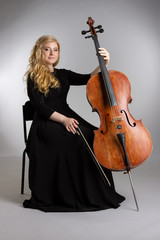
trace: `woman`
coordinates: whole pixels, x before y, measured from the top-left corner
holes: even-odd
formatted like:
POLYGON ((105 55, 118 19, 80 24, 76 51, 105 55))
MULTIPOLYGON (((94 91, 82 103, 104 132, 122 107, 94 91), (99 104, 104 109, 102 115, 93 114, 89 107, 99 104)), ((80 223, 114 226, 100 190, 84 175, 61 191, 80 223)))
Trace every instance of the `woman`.
MULTIPOLYGON (((61 211, 87 211, 111 208, 117 208, 125 198, 115 192, 112 176, 110 171, 105 170, 105 172, 112 186, 110 186, 104 183, 80 136, 76 132, 76 128, 79 126, 91 147, 93 143, 93 133, 94 127, 83 119, 70 108, 66 101, 66 99, 70 85, 82 85, 86 84, 90 77, 99 71, 99 66, 90 74, 79 74, 68 70, 55 68, 59 61, 60 53, 60 47, 59 43, 54 37, 46 35, 38 39, 32 51, 29 61, 29 68, 27 72, 27 82, 28 96, 35 110, 35 116, 30 131, 27 146, 27 152, 30 160, 29 167, 29 186, 31 190, 31 199, 23 202, 24 207, 38 209, 46 212, 61 211)), ((105 49, 101 48, 100 53, 103 57, 107 66, 109 60, 109 54, 105 49)))

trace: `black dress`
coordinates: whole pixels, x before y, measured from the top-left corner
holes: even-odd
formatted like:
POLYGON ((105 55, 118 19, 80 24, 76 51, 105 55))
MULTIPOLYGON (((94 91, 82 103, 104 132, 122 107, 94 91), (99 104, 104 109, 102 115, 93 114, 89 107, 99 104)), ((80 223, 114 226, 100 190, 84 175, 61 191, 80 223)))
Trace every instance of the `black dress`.
POLYGON ((93 131, 95 127, 88 123, 73 111, 66 102, 67 95, 70 85, 85 85, 91 76, 88 74, 78 74, 69 70, 61 69, 55 69, 55 77, 60 81, 60 88, 50 88, 47 98, 35 88, 33 82, 29 76, 28 83, 28 95, 32 104, 36 111, 36 112, 30 131, 27 146, 27 153, 30 160, 29 163, 29 185, 31 192, 31 199, 23 202, 24 207, 38 209, 46 212, 63 211, 90 211, 111 208, 117 208, 124 199, 124 197, 115 192, 114 185, 111 172, 105 169, 104 170, 112 186, 105 184, 95 164, 89 154, 84 143, 79 135, 68 132, 65 128, 63 124, 49 120, 50 115, 55 111, 78 120, 79 126, 91 147, 93 143, 93 131))

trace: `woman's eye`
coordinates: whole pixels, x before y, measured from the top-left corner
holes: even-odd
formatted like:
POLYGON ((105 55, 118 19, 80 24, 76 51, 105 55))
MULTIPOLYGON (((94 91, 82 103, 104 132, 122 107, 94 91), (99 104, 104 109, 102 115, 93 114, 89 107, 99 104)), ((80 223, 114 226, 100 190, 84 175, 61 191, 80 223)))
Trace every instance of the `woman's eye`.
POLYGON ((59 50, 57 48, 52 50, 49 48, 45 48, 43 49, 47 52, 52 52, 50 51, 56 52, 59 50))

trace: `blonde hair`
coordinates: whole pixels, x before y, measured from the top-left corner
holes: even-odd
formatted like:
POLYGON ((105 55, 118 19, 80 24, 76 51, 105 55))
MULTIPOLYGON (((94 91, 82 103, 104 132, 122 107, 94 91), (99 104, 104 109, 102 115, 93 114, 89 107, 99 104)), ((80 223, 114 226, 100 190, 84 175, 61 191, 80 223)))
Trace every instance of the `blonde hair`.
MULTIPOLYGON (((45 36, 42 36, 38 39, 31 52, 31 55, 29 59, 29 63, 27 73, 26 71, 25 76, 27 76, 27 82, 29 73, 31 78, 34 81, 35 85, 38 89, 38 90, 46 95, 49 91, 50 86, 51 87, 54 88, 59 87, 59 82, 50 71, 49 67, 47 65, 43 60, 41 56, 42 56, 42 47, 44 43, 49 42, 56 42, 58 46, 58 52, 60 52, 60 45, 57 39, 52 36, 48 35, 43 35, 45 36)), ((58 64, 60 55, 59 54, 58 60, 53 64, 53 68, 54 67, 58 64)))

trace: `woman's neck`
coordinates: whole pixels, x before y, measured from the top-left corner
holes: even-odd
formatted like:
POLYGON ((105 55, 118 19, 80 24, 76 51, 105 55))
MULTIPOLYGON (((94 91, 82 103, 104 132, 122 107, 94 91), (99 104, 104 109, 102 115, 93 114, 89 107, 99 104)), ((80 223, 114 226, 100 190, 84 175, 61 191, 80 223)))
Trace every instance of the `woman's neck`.
POLYGON ((50 70, 50 72, 54 72, 54 68, 53 65, 48 65, 48 66, 50 70))

